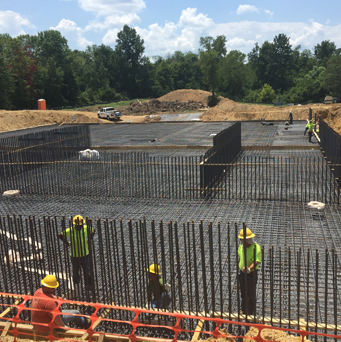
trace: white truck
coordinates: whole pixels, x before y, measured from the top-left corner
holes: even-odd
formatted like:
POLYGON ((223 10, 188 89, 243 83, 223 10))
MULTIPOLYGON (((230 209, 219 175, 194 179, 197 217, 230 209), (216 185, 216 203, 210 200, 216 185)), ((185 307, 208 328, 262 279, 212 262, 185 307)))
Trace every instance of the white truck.
POLYGON ((102 108, 97 114, 98 114, 98 118, 105 118, 109 120, 118 120, 122 115, 123 114, 115 109, 116 108, 110 107, 104 107, 106 108, 102 108))

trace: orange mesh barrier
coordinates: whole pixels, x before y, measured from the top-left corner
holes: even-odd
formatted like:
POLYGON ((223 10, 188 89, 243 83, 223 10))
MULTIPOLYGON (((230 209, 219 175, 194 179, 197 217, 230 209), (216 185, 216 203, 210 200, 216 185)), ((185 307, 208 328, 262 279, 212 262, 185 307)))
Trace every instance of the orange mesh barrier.
POLYGON ((18 335, 33 336, 40 338, 44 338, 52 341, 56 340, 73 341, 73 338, 67 338, 55 337, 56 329, 66 332, 71 330, 69 327, 60 327, 53 323, 56 316, 63 314, 60 310, 61 305, 66 304, 70 304, 81 307, 87 307, 92 309, 93 313, 89 315, 80 314, 79 316, 85 317, 91 320, 91 326, 87 329, 72 329, 73 333, 87 333, 89 337, 89 341, 93 341, 92 337, 98 340, 99 336, 104 334, 108 337, 123 338, 128 338, 131 342, 151 340, 167 340, 163 338, 151 338, 136 335, 136 329, 142 327, 170 329, 174 332, 174 338, 168 341, 177 341, 179 333, 183 332, 194 333, 198 331, 183 329, 181 322, 186 319, 204 322, 210 322, 214 323, 215 327, 213 331, 200 330, 200 333, 208 335, 216 339, 220 337, 233 338, 245 338, 259 342, 266 341, 261 336, 262 330, 267 329, 282 331, 300 335, 302 342, 309 336, 321 336, 341 340, 341 336, 308 331, 275 327, 271 327, 261 324, 233 321, 225 319, 166 312, 162 311, 149 310, 138 308, 131 308, 94 303, 72 301, 61 299, 50 299, 58 304, 54 311, 49 311, 53 318, 51 323, 46 324, 40 323, 41 326, 48 327, 49 331, 45 334, 32 329, 32 323, 26 320, 21 319, 22 314, 36 310, 28 306, 30 301, 35 297, 28 295, 17 295, 4 293, 0 293, 1 298, 8 298, 12 299, 13 304, 0 304, 0 328, 1 336, 7 331, 14 336, 14 341, 17 341, 18 335), (228 325, 254 327, 258 329, 258 335, 253 337, 240 336, 234 335, 226 335, 219 331, 221 325, 228 325), (94 331, 99 322, 113 322, 121 324, 129 324, 132 328, 131 334, 117 334, 110 332, 94 331), (164 325, 160 324, 156 325, 141 322, 137 319, 144 314, 149 314, 172 317, 175 323, 173 326, 164 325), (134 315, 132 320, 111 319, 103 317, 100 317, 103 310, 115 310, 134 315), (13 317, 6 317, 7 313, 11 313, 13 317), (9 328, 8 322, 12 323, 9 328), (19 300, 21 304, 16 304, 19 300))

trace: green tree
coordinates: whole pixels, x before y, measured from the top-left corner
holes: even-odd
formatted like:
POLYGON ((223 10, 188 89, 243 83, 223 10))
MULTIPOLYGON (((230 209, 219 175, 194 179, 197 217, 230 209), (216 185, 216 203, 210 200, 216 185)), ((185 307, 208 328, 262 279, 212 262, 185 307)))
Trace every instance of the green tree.
POLYGON ((341 55, 336 55, 338 56, 333 56, 328 60, 325 72, 324 86, 329 92, 335 96, 340 96, 341 94, 341 55))
POLYGON ((0 109, 12 109, 13 105, 13 101, 15 97, 15 76, 9 59, 10 55, 11 46, 12 38, 7 34, 0 34, 0 90, 1 88, 0 95, 0 109))
POLYGON ((226 47, 225 49, 226 38, 223 36, 218 36, 215 40, 211 37, 200 37, 200 46, 203 48, 199 50, 199 63, 202 73, 203 78, 203 82, 207 85, 212 93, 212 97, 213 103, 216 102, 216 95, 215 93, 221 79, 219 76, 219 70, 220 62, 226 54, 226 47))
POLYGON ((287 101, 295 103, 317 102, 321 102, 325 95, 324 81, 325 75, 325 68, 321 66, 314 66, 312 70, 311 70, 303 77, 296 78, 294 81, 295 86, 290 89, 285 95, 287 101))
POLYGON ((258 102, 265 103, 272 103, 276 97, 276 93, 275 92, 271 86, 267 84, 264 84, 264 85, 258 96, 258 102))
POLYGON ((12 39, 10 46, 10 52, 8 56, 9 67, 12 71, 14 83, 14 89, 12 103, 14 109, 18 109, 31 108, 36 105, 35 101, 36 93, 34 82, 34 77, 37 70, 37 62, 28 46, 22 44, 20 37, 12 39))
POLYGON ((118 54, 119 64, 120 67, 119 80, 123 90, 125 92, 131 97, 135 97, 139 95, 139 89, 142 84, 143 80, 139 77, 141 72, 142 61, 144 50, 144 42, 137 33, 135 29, 125 25, 121 31, 117 35, 117 44, 115 50, 118 54))
POLYGON ((245 64, 246 55, 237 50, 233 50, 224 58, 221 61, 219 72, 221 79, 219 88, 219 92, 224 96, 234 100, 241 100, 244 96, 246 91, 250 89, 255 80, 255 75, 251 68, 249 64, 245 64))
POLYGON ((324 66, 326 66, 327 63, 330 58, 337 53, 337 50, 334 42, 330 42, 329 40, 326 40, 321 42, 321 44, 317 44, 314 48, 314 54, 318 64, 324 66))

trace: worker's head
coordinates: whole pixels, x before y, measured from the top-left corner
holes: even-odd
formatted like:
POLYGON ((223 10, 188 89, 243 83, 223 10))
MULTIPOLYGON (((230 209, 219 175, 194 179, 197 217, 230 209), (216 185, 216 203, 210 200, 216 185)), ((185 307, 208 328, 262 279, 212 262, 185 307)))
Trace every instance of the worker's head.
POLYGON ((73 224, 75 227, 80 229, 83 225, 85 221, 84 220, 82 216, 80 215, 76 215, 73 219, 73 224))
POLYGON ((55 288, 56 288, 60 285, 59 284, 55 276, 53 275, 48 275, 43 279, 41 280, 42 288, 44 293, 53 293, 55 288))
POLYGON ((153 280, 155 280, 156 276, 160 275, 161 274, 160 267, 158 264, 154 264, 150 265, 147 269, 147 272, 149 272, 149 278, 153 280))
MULTIPOLYGON (((255 237, 255 234, 253 233, 252 232, 249 228, 246 228, 246 234, 245 239, 247 244, 251 244, 252 242, 252 238, 255 237)), ((242 243, 244 240, 244 228, 240 230, 240 233, 238 237, 242 243)))

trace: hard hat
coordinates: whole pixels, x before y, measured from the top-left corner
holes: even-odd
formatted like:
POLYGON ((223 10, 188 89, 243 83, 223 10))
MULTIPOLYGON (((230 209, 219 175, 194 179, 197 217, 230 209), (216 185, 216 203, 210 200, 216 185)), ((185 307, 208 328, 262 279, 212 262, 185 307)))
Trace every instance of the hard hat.
POLYGON ((84 222, 84 220, 82 216, 81 215, 77 215, 73 218, 73 222, 74 226, 76 224, 83 224, 84 222))
MULTIPOLYGON (((255 233, 254 235, 251 230, 248 228, 246 228, 246 239, 249 239, 255 237, 255 233)), ((241 228, 240 233, 238 237, 240 239, 244 239, 244 229, 242 229, 241 228)))
POLYGON ((160 267, 160 266, 156 264, 153 264, 151 265, 147 268, 148 273, 149 272, 155 274, 161 274, 160 267))
POLYGON ((43 279, 41 280, 41 284, 49 288, 56 288, 60 285, 59 284, 55 276, 53 275, 48 275, 43 279))

